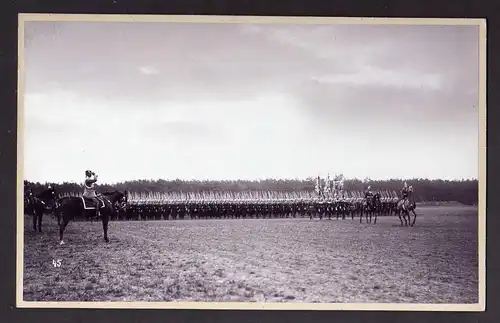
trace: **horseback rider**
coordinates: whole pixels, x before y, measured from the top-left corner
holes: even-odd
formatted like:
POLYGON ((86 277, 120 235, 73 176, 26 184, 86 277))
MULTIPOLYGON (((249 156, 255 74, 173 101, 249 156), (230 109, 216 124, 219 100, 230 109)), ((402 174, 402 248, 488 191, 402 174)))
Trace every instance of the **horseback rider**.
POLYGON ((409 190, 407 182, 405 180, 403 188, 401 191, 401 196, 402 196, 400 200, 404 200, 408 198, 409 194, 409 190))
POLYGON ((366 190, 364 196, 365 194, 365 197, 367 205, 371 205, 373 201, 372 202, 373 198, 373 192, 371 190, 371 186, 368 186, 366 190))
POLYGON ((369 199, 373 197, 373 192, 371 190, 371 186, 368 186, 366 191, 365 192, 365 198, 368 199, 369 199))
POLYGON ((400 202, 403 201, 402 208, 405 209, 406 209, 405 204, 404 202, 407 201, 409 194, 409 190, 407 182, 405 181, 403 185, 403 187, 401 191, 401 196, 402 197, 398 198, 397 202, 398 206, 400 202))
POLYGON ((89 170, 86 170, 85 173, 86 176, 84 184, 84 190, 83 197, 91 200, 94 201, 96 208, 96 217, 99 217, 99 213, 101 201, 97 195, 95 187, 95 183, 97 182, 98 178, 98 176, 93 172, 89 170))
POLYGON ((32 190, 26 180, 24 183, 24 202, 25 212, 32 209, 29 208, 32 206, 34 195, 32 190))
POLYGON ((56 195, 56 193, 55 188, 51 187, 53 186, 49 184, 48 187, 48 192, 49 190, 54 198, 56 195))

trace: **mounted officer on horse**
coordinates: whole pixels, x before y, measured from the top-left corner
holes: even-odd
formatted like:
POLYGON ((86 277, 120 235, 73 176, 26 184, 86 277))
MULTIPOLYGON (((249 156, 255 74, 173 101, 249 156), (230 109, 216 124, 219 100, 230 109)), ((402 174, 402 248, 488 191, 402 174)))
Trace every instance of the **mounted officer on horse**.
POLYGON ((406 211, 409 202, 410 188, 407 183, 408 182, 404 182, 403 189, 402 187, 401 193, 401 197, 398 201, 397 205, 406 211))
POLYGON ((372 204, 374 195, 371 189, 371 186, 368 186, 364 193, 365 203, 363 204, 367 207, 370 207, 372 204))
POLYGON ((72 219, 84 215, 88 216, 89 211, 94 213, 97 218, 101 218, 103 226, 104 236, 104 241, 109 242, 107 233, 108 229, 108 225, 111 215, 115 213, 118 208, 125 208, 127 204, 127 191, 123 192, 117 191, 109 192, 104 195, 97 194, 95 186, 98 177, 93 171, 85 170, 84 192, 81 197, 76 197, 70 196, 64 197, 59 200, 57 211, 58 222, 60 226, 60 244, 64 244, 63 237, 65 228, 72 219))
MULTIPOLYGON (((381 205, 380 198, 380 193, 373 193, 371 189, 371 186, 368 186, 364 194, 363 211, 365 214, 367 223, 371 223, 372 219, 372 215, 375 215, 375 218, 374 223, 376 223, 377 217, 377 213, 381 210, 379 210, 381 205)), ((362 221, 363 213, 362 215, 361 213, 360 220, 360 224, 362 221)))
POLYGON ((25 182, 24 189, 24 201, 25 205, 24 209, 27 214, 33 214, 33 230, 35 231, 42 232, 42 220, 44 213, 50 213, 55 211, 57 204, 57 194, 55 189, 50 185, 48 185, 47 189, 39 194, 35 195, 32 189, 25 182))
POLYGON ((415 213, 416 204, 412 197, 413 191, 413 187, 404 182, 403 190, 402 188, 401 193, 401 197, 397 203, 397 213, 400 219, 402 226, 403 224, 403 219, 406 226, 408 225, 414 226, 416 219, 416 211, 415 213), (414 213, 414 218, 412 222, 410 222, 410 212, 414 213), (408 220, 407 222, 406 216, 408 216, 408 220), (401 218, 401 214, 404 216, 401 218))

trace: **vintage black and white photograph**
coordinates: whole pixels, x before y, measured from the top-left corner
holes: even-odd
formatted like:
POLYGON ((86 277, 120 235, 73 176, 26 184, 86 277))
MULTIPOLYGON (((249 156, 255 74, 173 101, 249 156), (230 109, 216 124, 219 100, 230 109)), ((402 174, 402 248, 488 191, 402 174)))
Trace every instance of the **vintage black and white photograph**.
POLYGON ((18 234, 20 255, 18 302, 25 306, 106 304, 129 302, 131 307, 151 304, 221 305, 234 308, 277 306, 337 308, 392 305, 463 306, 463 311, 484 309, 484 194, 484 110, 481 61, 485 52, 482 20, 411 22, 384 20, 329 20, 198 17, 201 19, 122 17, 25 15, 20 19, 19 194, 18 234))

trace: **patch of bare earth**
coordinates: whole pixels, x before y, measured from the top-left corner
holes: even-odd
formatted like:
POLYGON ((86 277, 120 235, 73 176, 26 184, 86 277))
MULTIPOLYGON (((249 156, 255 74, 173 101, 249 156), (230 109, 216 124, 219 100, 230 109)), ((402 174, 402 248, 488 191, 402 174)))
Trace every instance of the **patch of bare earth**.
POLYGON ((45 219, 45 233, 32 233, 28 220, 25 228, 24 275, 24 299, 28 301, 217 301, 324 302, 475 303, 478 298, 477 210, 463 207, 420 208, 416 227, 399 227, 398 217, 379 217, 377 224, 360 224, 358 220, 337 220, 279 219, 154 221, 146 222, 111 222, 109 232, 110 244, 103 242, 101 223, 71 222, 65 233, 66 244, 59 247, 57 225, 51 220, 45 219), (54 266, 53 260, 62 262, 60 267, 54 266))

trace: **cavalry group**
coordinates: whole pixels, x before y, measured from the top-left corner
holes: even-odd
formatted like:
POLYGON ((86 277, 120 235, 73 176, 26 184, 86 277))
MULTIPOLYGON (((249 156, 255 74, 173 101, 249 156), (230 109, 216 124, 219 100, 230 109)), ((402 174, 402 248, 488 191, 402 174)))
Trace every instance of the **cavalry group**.
POLYGON ((25 185, 24 190, 25 214, 33 214, 33 230, 41 232, 43 214, 54 214, 60 227, 60 242, 63 243, 63 233, 70 220, 81 219, 101 219, 103 223, 104 235, 107 242, 107 227, 110 220, 228 219, 244 219, 301 217, 318 218, 354 219, 358 216, 361 224, 365 218, 366 223, 376 223, 378 216, 398 215, 402 226, 414 226, 416 218, 415 202, 412 197, 413 188, 404 183, 399 198, 395 192, 373 192, 369 185, 364 193, 344 191, 343 187, 327 194, 323 191, 318 194, 309 193, 305 195, 284 192, 280 195, 262 194, 235 197, 233 193, 202 196, 189 195, 173 198, 169 198, 164 195, 160 198, 142 198, 138 194, 116 191, 99 194, 96 190, 97 175, 88 169, 83 186, 83 194, 60 196, 54 187, 50 187, 36 196, 31 189, 25 185), (409 218, 411 212, 414 216, 413 221, 409 218))

